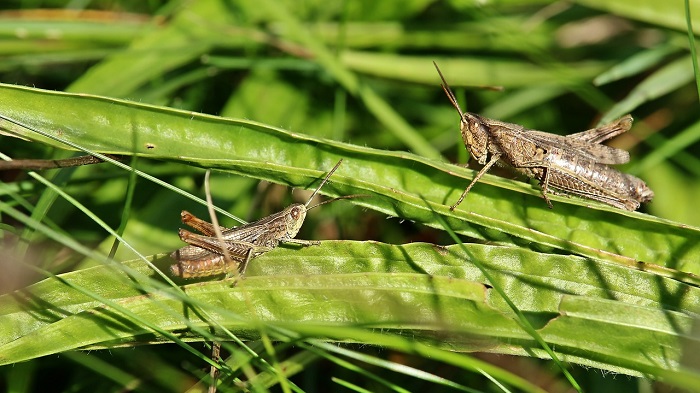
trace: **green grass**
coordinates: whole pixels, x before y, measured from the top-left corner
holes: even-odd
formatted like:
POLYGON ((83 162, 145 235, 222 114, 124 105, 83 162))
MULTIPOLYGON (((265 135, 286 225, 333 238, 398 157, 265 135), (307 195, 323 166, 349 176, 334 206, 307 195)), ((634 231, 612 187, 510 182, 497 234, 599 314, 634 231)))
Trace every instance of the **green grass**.
MULTIPOLYGON (((566 5, 527 0, 477 7, 465 2, 348 2, 209 1, 192 2, 92 2, 88 8, 106 11, 97 22, 93 13, 71 14, 59 8, 43 13, 12 14, 0 21, 0 132, 0 152, 7 158, 63 158, 75 154, 118 154, 126 158, 98 165, 41 172, 4 172, 0 190, 0 268, 0 381, 8 391, 37 391, 48 374, 56 391, 178 391, 207 389, 211 340, 223 343, 219 391, 567 391, 653 391, 668 386, 695 391, 700 384, 698 317, 700 313, 700 219, 695 196, 699 192, 697 72, 691 60, 685 10, 663 3, 585 1, 566 5), (612 143, 631 152, 632 160, 623 170, 645 179, 657 196, 639 212, 625 212, 584 199, 553 196, 554 209, 548 209, 536 187, 497 169, 479 182, 456 212, 448 209, 476 172, 452 164, 467 162, 458 129, 458 117, 442 92, 431 61, 436 61, 468 110, 535 129, 567 134, 631 111, 636 120, 632 130, 612 143), (207 218, 202 181, 205 169, 214 169, 211 188, 223 225, 235 226, 234 216, 250 221, 278 211, 293 200, 306 200, 298 189, 313 189, 340 157, 345 161, 321 192, 329 197, 361 193, 370 197, 333 203, 312 211, 298 238, 328 240, 316 248, 281 247, 252 261, 245 280, 174 280, 168 276, 169 252, 183 245, 177 237, 180 209, 207 218), (502 92, 463 86, 504 86, 502 92)), ((700 9, 690 8, 695 29, 700 9)))

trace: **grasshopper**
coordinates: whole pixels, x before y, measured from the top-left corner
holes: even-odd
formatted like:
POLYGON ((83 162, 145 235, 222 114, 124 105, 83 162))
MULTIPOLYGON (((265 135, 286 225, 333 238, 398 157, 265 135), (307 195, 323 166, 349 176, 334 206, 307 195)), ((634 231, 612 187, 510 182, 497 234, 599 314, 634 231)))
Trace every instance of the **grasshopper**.
POLYGON ((609 124, 578 133, 565 136, 527 129, 520 125, 495 120, 461 110, 455 96, 437 65, 434 64, 442 80, 442 87, 450 101, 460 115, 460 128, 463 140, 472 157, 483 166, 450 210, 454 210, 460 204, 476 182, 496 163, 510 167, 519 173, 539 180, 542 195, 548 206, 553 208, 548 196, 551 187, 557 193, 576 195, 599 201, 618 208, 632 211, 637 209, 641 202, 649 202, 653 197, 653 192, 640 178, 611 169, 607 164, 623 164, 629 161, 629 152, 599 144, 629 130, 632 123, 632 117, 627 115, 609 124))
POLYGON ((342 163, 342 158, 327 175, 305 204, 297 203, 291 205, 283 210, 253 222, 232 228, 219 227, 222 237, 218 239, 214 225, 197 217, 186 211, 181 212, 181 221, 202 234, 196 234, 184 229, 179 230, 179 238, 188 245, 172 253, 171 257, 178 262, 170 266, 171 274, 184 278, 193 278, 211 276, 230 272, 237 268, 239 273, 243 274, 250 260, 277 247, 280 242, 291 243, 303 246, 320 245, 319 241, 300 240, 295 238, 305 219, 307 211, 320 205, 341 199, 348 199, 358 196, 353 195, 336 198, 308 207, 311 201, 342 163))

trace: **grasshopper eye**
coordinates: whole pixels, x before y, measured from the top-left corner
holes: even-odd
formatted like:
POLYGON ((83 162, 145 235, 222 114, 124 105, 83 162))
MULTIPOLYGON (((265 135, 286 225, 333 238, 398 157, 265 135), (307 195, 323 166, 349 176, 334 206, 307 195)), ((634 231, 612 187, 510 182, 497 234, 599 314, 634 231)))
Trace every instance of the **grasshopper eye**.
POLYGON ((301 212, 299 207, 295 207, 295 208, 291 210, 290 214, 293 219, 296 220, 300 218, 301 212))

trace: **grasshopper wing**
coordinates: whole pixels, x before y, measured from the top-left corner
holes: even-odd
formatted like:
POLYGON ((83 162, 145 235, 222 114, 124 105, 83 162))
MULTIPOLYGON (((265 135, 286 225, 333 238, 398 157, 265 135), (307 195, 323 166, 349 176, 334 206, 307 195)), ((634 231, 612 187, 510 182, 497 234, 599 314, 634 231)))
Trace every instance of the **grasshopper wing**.
POLYGON ((632 122, 632 117, 627 115, 606 125, 581 132, 564 136, 539 131, 527 130, 524 135, 539 146, 543 148, 552 147, 562 149, 576 154, 593 162, 604 164, 623 164, 629 162, 629 153, 623 150, 599 144, 602 142, 625 132, 630 129, 632 122))
POLYGON ((629 153, 623 150, 603 145, 588 142, 577 139, 573 139, 568 136, 563 136, 537 131, 528 131, 522 135, 544 149, 555 148, 570 152, 575 154, 590 161, 602 164, 623 164, 629 162, 629 153))
POLYGON ((568 135, 565 137, 579 140, 585 142, 593 143, 597 144, 621 134, 629 130, 631 127, 633 119, 632 119, 631 115, 626 115, 608 124, 578 133, 568 135))

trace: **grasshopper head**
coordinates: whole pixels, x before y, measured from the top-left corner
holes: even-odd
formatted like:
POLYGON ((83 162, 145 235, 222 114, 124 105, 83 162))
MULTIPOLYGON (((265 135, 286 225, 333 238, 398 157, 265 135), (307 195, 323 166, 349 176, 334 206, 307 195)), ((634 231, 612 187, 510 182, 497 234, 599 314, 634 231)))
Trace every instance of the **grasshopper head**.
POLYGON ((320 205, 320 204, 310 207, 309 206, 314 197, 323 186, 338 168, 343 161, 341 158, 326 176, 316 190, 314 191, 305 204, 298 204, 300 203, 293 204, 286 208, 283 212, 284 221, 287 237, 291 239, 295 237, 303 224, 308 210, 312 208, 320 205))
POLYGON ((486 163, 488 152, 488 146, 489 136, 487 127, 483 120, 480 116, 470 113, 461 113, 461 119, 460 128, 463 140, 473 158, 481 165, 487 164, 486 163))
POLYGON ((305 204, 295 203, 286 208, 283 214, 286 232, 287 237, 291 239, 295 237, 303 224, 307 212, 307 208, 305 204))
POLYGON ((472 156, 478 163, 482 165, 486 164, 488 152, 488 142, 489 140, 488 129, 483 119, 477 115, 467 112, 463 112, 457 101, 456 96, 449 86, 436 63, 433 62, 443 83, 441 86, 453 106, 460 116, 460 129, 463 141, 472 156))

